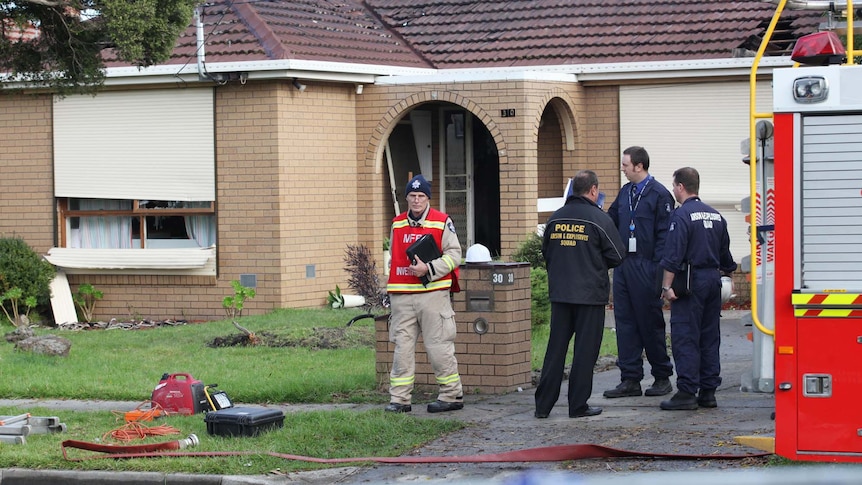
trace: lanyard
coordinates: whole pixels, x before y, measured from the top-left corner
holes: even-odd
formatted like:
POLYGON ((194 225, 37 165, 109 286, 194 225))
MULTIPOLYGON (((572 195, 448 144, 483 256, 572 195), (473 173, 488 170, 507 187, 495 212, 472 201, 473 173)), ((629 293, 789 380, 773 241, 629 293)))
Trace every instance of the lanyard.
POLYGON ((637 184, 633 184, 632 190, 629 193, 630 224, 629 229, 633 238, 635 227, 634 216, 640 201, 643 193, 648 185, 652 179, 652 177, 649 177, 644 185, 643 189, 637 194, 636 199, 633 204, 632 198, 633 200, 632 194, 637 191, 637 184))

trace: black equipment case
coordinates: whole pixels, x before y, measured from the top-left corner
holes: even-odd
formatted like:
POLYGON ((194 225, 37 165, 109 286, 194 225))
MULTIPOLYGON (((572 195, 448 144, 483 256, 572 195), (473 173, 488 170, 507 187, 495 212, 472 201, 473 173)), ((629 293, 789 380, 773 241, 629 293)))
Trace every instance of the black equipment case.
POLYGON ((242 407, 231 407, 207 413, 204 419, 207 425, 207 434, 221 436, 256 436, 271 429, 283 427, 284 413, 280 410, 264 408, 242 407))

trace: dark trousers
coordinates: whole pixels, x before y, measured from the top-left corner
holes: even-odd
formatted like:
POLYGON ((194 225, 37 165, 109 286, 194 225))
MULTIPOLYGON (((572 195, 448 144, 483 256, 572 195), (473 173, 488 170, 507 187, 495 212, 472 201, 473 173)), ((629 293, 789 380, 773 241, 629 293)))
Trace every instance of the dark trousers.
POLYGON ((662 309, 660 273, 660 267, 653 261, 635 256, 630 256, 623 261, 622 265, 614 270, 613 279, 613 298, 618 354, 618 363, 622 380, 633 380, 639 382, 644 378, 643 357, 644 351, 651 366, 651 373, 656 378, 667 378, 673 374, 673 366, 667 353, 666 334, 666 326, 662 309))
POLYGON ((603 334, 605 305, 580 305, 560 303, 551 303, 551 328, 540 379, 535 395, 537 413, 549 413, 559 398, 566 358, 570 341, 574 335, 574 353, 568 388, 569 415, 577 414, 587 408, 587 401, 592 393, 593 379, 593 370, 599 354, 603 334))
POLYGON ((697 393, 699 389, 716 389, 722 382, 720 375, 720 334, 721 288, 720 275, 716 269, 710 270, 692 270, 692 293, 673 302, 671 308, 671 335, 672 349, 677 371, 677 386, 679 390, 693 394, 697 393))

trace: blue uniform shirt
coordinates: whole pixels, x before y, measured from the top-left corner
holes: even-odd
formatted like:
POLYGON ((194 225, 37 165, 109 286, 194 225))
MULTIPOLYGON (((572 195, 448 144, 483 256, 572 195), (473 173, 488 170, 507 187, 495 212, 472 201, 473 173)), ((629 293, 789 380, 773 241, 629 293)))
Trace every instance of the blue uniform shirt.
POLYGON ((681 270, 683 262, 689 262, 694 269, 714 269, 729 273, 735 270, 737 266, 732 257, 729 246, 730 241, 726 221, 719 212, 703 202, 697 197, 690 197, 672 213, 663 257, 660 264, 664 269, 674 272, 681 270))
POLYGON ((630 182, 622 187, 608 211, 610 216, 618 230, 622 240, 627 247, 632 233, 636 239, 636 253, 629 253, 657 262, 662 256, 671 211, 674 205, 673 197, 665 187, 651 176, 639 183, 633 196, 631 188, 636 185, 630 182), (635 230, 631 230, 631 223, 634 222, 635 230))

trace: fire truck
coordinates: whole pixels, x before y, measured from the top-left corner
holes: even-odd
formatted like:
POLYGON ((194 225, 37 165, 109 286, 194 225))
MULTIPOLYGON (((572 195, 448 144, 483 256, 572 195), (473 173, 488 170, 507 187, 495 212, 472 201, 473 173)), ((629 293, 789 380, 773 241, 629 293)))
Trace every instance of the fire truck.
POLYGON ((862 52, 853 49, 853 2, 774 0, 776 12, 753 64, 751 75, 752 102, 749 145, 751 178, 750 214, 752 227, 752 317, 755 328, 755 358, 754 387, 775 393, 775 453, 790 459, 810 461, 862 462, 862 66, 853 63, 862 52), (794 67, 773 69, 773 113, 757 113, 754 107, 757 66, 783 8, 822 9, 834 28, 799 38, 793 50, 794 67))

